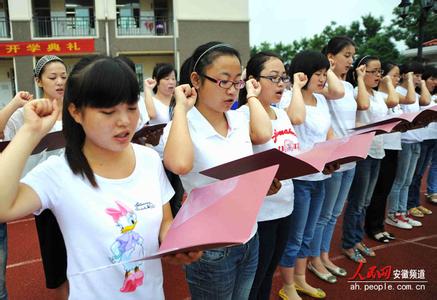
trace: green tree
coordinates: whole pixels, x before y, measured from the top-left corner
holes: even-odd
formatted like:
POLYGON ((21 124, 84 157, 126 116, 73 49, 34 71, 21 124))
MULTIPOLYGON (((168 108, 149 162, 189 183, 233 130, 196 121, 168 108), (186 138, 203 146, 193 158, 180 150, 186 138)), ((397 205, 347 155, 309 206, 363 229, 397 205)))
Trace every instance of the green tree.
MULTIPOLYGON (((415 0, 409 8, 408 16, 402 17, 400 8, 396 7, 393 12, 396 17, 392 21, 392 26, 388 29, 388 33, 392 36, 398 41, 405 41, 406 45, 410 48, 417 48, 419 44, 419 23, 421 13, 423 13, 421 5, 419 0, 415 0)), ((437 37, 437 14, 432 11, 432 9, 426 13, 426 21, 423 27, 423 41, 428 41, 432 39, 437 37)))
POLYGON ((269 50, 277 53, 283 57, 285 62, 289 63, 296 53, 303 50, 315 50, 320 51, 328 42, 333 36, 344 35, 351 37, 357 45, 357 55, 375 55, 379 57, 383 60, 398 61, 399 57, 399 53, 386 28, 382 26, 383 21, 382 17, 376 18, 369 14, 365 16, 361 17, 361 21, 354 21, 348 26, 338 25, 333 21, 323 29, 321 33, 317 34, 310 38, 304 38, 287 45, 281 43, 272 45, 265 42, 251 48, 251 54, 261 51, 269 50))

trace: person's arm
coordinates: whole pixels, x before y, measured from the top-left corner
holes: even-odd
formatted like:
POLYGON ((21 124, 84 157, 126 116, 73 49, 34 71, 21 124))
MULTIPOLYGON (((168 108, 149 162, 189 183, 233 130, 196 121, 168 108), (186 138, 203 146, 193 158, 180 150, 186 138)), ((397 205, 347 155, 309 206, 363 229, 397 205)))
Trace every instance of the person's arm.
POLYGON ((59 113, 58 105, 56 100, 52 101, 47 99, 41 99, 32 101, 25 105, 25 123, 19 130, 14 138, 0 156, 0 222, 5 222, 22 217, 41 208, 41 203, 39 198, 33 189, 24 184, 20 184, 19 180, 26 162, 32 151, 38 143, 49 131, 55 123, 59 113))
POLYGON ((388 96, 387 97, 385 100, 385 102, 388 108, 392 108, 398 105, 399 103, 399 95, 396 91, 394 86, 393 85, 391 78, 389 75, 387 75, 382 79, 382 84, 384 85, 388 96))
POLYGON ((330 67, 327 72, 327 87, 325 86, 322 92, 322 93, 325 97, 328 100, 332 100, 339 99, 344 97, 345 93, 344 87, 341 81, 333 71, 335 64, 333 60, 329 59, 330 63, 330 67))
POLYGON ((272 128, 271 121, 266 111, 260 102, 257 98, 261 91, 261 85, 254 79, 250 79, 246 82, 247 96, 247 103, 249 108, 250 116, 250 136, 252 143, 256 145, 263 144, 267 142, 271 139, 272 133, 272 128))
POLYGON ((163 159, 165 167, 172 172, 178 175, 186 174, 192 170, 194 158, 194 149, 188 126, 187 113, 194 105, 197 95, 196 90, 187 84, 176 87, 175 92, 176 105, 175 105, 173 118, 169 134, 164 148, 163 159))
POLYGON ((292 100, 290 101, 290 105, 287 107, 286 112, 290 120, 293 125, 299 125, 305 122, 306 114, 306 110, 304 100, 303 101, 302 88, 304 87, 308 80, 307 76, 303 72, 299 72, 294 74, 293 75, 292 100))
POLYGON ((153 89, 156 85, 157 84, 155 80, 151 78, 148 78, 144 80, 144 100, 147 112, 149 116, 150 121, 151 120, 156 118, 156 111, 155 106, 153 100, 153 89))
POLYGON ((357 83, 358 89, 356 99, 357 105, 357 109, 360 110, 365 110, 369 109, 370 103, 369 96, 370 96, 367 90, 366 86, 364 82, 364 78, 366 70, 366 65, 362 65, 356 69, 357 79, 357 83))
POLYGON ((414 76, 413 72, 410 72, 405 75, 403 75, 403 80, 407 80, 407 93, 408 94, 404 95, 399 94, 399 103, 402 104, 414 104, 416 100, 416 96, 414 83, 413 76, 414 76))
POLYGON ((420 87, 421 91, 419 99, 419 105, 422 106, 426 106, 430 104, 431 102, 431 95, 426 85, 426 84, 425 80, 421 80, 421 85, 420 87))
POLYGON ((14 97, 1 111, 0 109, 0 132, 3 132, 9 119, 15 111, 25 105, 28 101, 32 100, 33 96, 33 95, 29 93, 24 91, 19 91, 14 97))

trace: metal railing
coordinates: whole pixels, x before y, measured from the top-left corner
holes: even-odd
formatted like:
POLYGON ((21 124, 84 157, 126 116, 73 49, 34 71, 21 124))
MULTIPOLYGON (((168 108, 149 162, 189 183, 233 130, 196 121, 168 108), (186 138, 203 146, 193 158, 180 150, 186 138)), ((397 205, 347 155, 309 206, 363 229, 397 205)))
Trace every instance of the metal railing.
POLYGON ((120 36, 162 36, 171 35, 172 31, 169 25, 169 19, 161 17, 117 17, 117 34, 120 36))
POLYGON ((33 17, 34 33, 35 37, 54 37, 89 36, 96 36, 95 21, 95 17, 33 17))
POLYGON ((0 19, 0 38, 9 38, 11 37, 10 28, 10 23, 8 18, 2 17, 0 19))

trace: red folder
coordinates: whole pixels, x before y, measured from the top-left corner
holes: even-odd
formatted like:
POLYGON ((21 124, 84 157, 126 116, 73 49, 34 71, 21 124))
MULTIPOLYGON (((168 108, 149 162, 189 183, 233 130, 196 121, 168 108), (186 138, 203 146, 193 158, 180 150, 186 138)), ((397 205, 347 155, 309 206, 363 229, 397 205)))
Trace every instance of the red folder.
POLYGON ((134 143, 143 144, 143 145, 147 143, 155 146, 159 144, 160 137, 163 133, 163 128, 167 125, 166 123, 162 123, 162 124, 151 125, 149 126, 145 126, 136 132, 132 140, 134 143))
POLYGON ((340 139, 335 139, 317 144, 310 150, 295 156, 291 156, 276 149, 272 149, 238 159, 200 172, 201 174, 219 179, 224 179, 276 164, 279 164, 279 169, 275 177, 281 180, 293 178, 321 172, 324 168, 326 164, 339 162, 341 164, 358 160, 366 157, 374 136, 373 132, 365 134, 350 136, 340 139))
POLYGON ((360 134, 372 132, 375 132, 376 135, 382 134, 389 133, 393 131, 406 131, 408 128, 408 126, 400 125, 403 121, 393 121, 393 122, 377 125, 372 126, 361 129, 353 129, 351 130, 356 130, 351 133, 353 134, 360 134))
MULTIPOLYGON (((41 140, 32 152, 31 155, 37 154, 45 150, 49 151, 58 149, 66 147, 65 146, 65 140, 62 131, 55 131, 57 132, 53 132, 49 133, 41 139, 41 140)), ((6 148, 10 141, 3 141, 5 142, 0 142, 0 152, 1 152, 6 148)))
POLYGON ((409 113, 404 113, 399 115, 386 117, 377 122, 375 122, 358 127, 354 128, 354 130, 359 130, 389 123, 400 121, 400 123, 391 130, 394 131, 404 131, 423 127, 427 126, 431 122, 437 121, 437 104, 424 110, 419 112, 409 113))

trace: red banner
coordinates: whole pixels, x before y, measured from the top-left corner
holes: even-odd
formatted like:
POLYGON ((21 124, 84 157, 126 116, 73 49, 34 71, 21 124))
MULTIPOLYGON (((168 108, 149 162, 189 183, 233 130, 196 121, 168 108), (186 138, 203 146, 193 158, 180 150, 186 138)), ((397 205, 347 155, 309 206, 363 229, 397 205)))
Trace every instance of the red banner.
POLYGON ((94 39, 79 39, 75 40, 51 40, 41 41, 13 42, 15 41, 0 43, 0 56, 4 57, 5 56, 9 57, 12 56, 40 56, 52 54, 54 55, 61 54, 91 53, 95 51, 94 43, 94 39))

